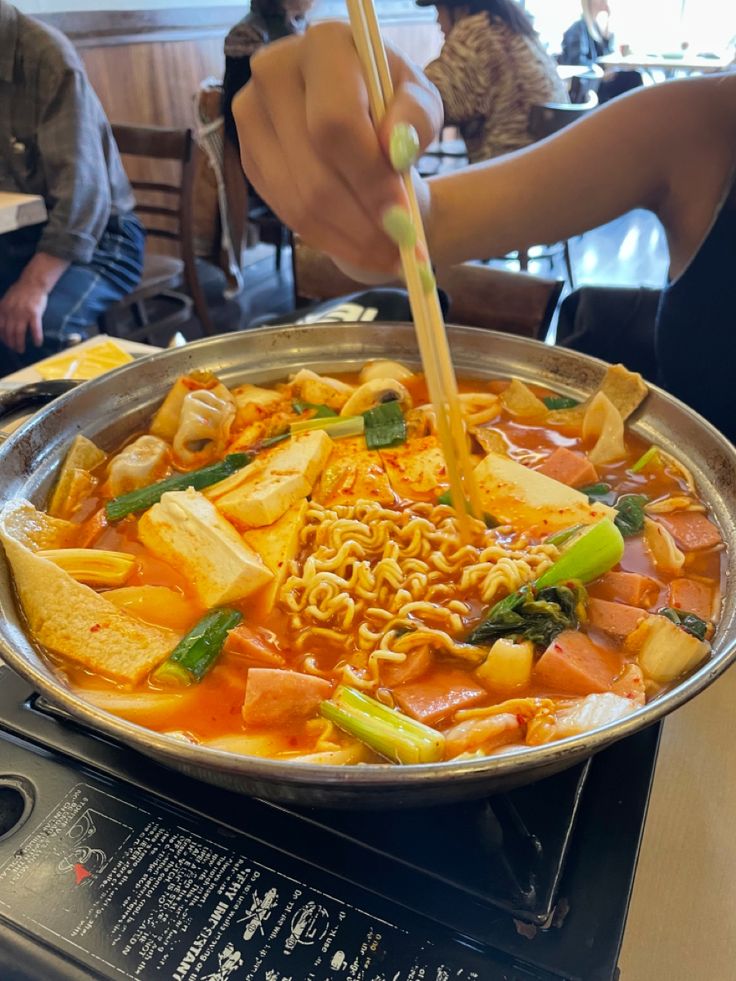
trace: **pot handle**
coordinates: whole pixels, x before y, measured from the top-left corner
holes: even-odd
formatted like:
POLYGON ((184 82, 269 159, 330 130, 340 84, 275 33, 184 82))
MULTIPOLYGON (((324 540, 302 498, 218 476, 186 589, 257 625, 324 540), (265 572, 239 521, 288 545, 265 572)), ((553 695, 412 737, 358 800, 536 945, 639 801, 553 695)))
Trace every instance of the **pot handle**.
POLYGON ((64 380, 60 379, 29 384, 9 391, 0 393, 0 419, 23 409, 42 406, 76 387, 78 382, 71 380, 64 380))

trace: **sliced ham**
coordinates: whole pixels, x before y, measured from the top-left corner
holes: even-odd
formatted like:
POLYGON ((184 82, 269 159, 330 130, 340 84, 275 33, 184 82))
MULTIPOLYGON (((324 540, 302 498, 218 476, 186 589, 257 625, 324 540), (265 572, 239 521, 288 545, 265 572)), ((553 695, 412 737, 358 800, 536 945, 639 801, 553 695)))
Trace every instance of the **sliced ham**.
POLYGON ((450 669, 436 672, 426 678, 397 687, 393 693, 400 708, 410 716, 430 726, 452 715, 458 710, 470 707, 486 696, 486 690, 475 682, 467 672, 457 669, 450 669))
POLYGON ((260 631, 242 623, 229 632, 224 644, 224 651, 231 654, 242 656, 259 664, 275 667, 281 667, 285 665, 285 660, 279 652, 277 644, 271 640, 260 631))
POLYGON ((600 599, 589 598, 587 610, 590 625, 614 637, 623 638, 629 635, 643 618, 648 615, 647 612, 638 607, 600 599))
POLYGON ((620 663, 616 657, 609 652, 597 646, 585 635, 576 631, 567 630, 562 632, 551 643, 537 663, 533 675, 536 681, 551 691, 586 695, 610 690, 614 679, 620 671, 620 663))
POLYGON ((582 453, 560 447, 550 454, 538 469, 538 471, 553 479, 572 487, 581 487, 595 483, 599 479, 596 469, 589 459, 582 453))
POLYGON ((657 520, 669 530, 680 548, 686 551, 697 551, 712 548, 722 543, 721 535, 718 529, 703 513, 695 511, 681 511, 668 514, 657 515, 657 520))
POLYGON ((648 608, 656 601, 660 588, 660 584, 652 578, 634 572, 614 571, 605 574, 589 587, 589 594, 602 600, 613 601, 637 607, 648 608))
POLYGON ((417 647, 412 651, 408 652, 404 661, 398 662, 382 662, 380 672, 382 683, 390 688, 394 688, 399 685, 415 681, 427 672, 432 663, 432 654, 428 647, 417 647))
POLYGON ((330 697, 332 686, 326 679, 297 672, 267 668, 251 668, 248 672, 242 715, 246 726, 258 726, 281 725, 307 718, 315 714, 321 702, 330 697))
POLYGON ((669 606, 675 609, 694 614, 702 619, 707 620, 711 619, 713 615, 713 590, 710 585, 699 581, 685 578, 678 578, 671 581, 669 588, 669 606))

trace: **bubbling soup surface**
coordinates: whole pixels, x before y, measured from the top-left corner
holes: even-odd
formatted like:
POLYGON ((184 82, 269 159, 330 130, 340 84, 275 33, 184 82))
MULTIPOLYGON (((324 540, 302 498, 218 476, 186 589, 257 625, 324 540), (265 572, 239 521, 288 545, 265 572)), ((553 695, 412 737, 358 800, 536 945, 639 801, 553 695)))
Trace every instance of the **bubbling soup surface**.
POLYGON ((29 628, 69 687, 114 714, 176 738, 246 754, 320 763, 417 762, 487 755, 564 738, 625 716, 680 678, 706 657, 719 610, 724 548, 685 466, 623 427, 641 381, 619 367, 611 370, 617 380, 581 405, 517 380, 460 380, 461 402, 484 508, 464 538, 451 499, 424 378, 387 361, 369 365, 359 374, 326 377, 306 370, 270 389, 245 384, 230 391, 210 374, 180 378, 145 432, 134 434, 116 453, 68 457, 45 515, 32 518, 44 536, 6 515, 3 535, 29 628), (34 559, 53 563, 74 595, 80 619, 53 634, 53 618, 37 616, 16 542, 34 559), (562 558, 580 554, 586 566, 586 534, 607 535, 592 575, 555 577, 562 558), (98 635, 110 630, 110 642, 137 629, 151 632, 145 664, 133 653, 113 660, 98 635), (120 517, 114 506, 177 474, 183 482, 120 517), (200 471, 221 465, 214 482, 198 483, 200 471), (91 589, 105 603, 85 618, 91 589))

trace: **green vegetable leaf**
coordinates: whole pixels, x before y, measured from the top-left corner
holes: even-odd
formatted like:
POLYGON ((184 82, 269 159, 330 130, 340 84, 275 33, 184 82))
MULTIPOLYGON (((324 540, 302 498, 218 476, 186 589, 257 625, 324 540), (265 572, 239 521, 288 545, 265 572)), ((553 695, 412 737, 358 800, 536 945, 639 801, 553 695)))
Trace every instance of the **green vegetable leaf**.
POLYGON ((400 403, 396 399, 381 404, 363 413, 366 443, 369 449, 375 449, 391 447, 404 443, 407 437, 406 424, 400 403))
POLYGON ((542 400, 547 408, 551 410, 562 410, 572 408, 580 404, 579 401, 569 397, 559 396, 550 396, 542 398, 542 400))
POLYGON ((696 615, 692 613, 668 607, 659 609, 659 614, 665 616, 676 625, 697 638, 703 642, 705 640, 708 628, 708 623, 696 615))
POLYGON ((649 500, 645 495, 637 494, 626 494, 618 498, 615 508, 618 513, 614 522, 624 537, 630 537, 640 533, 644 527, 645 514, 644 509, 649 500))
POLYGON ((612 505, 615 499, 615 494, 609 484, 605 482, 599 482, 579 489, 580 492, 586 495, 591 503, 604 503, 612 505))
POLYGON ((528 640, 537 646, 546 648, 558 634, 567 629, 576 629, 578 625, 578 608, 586 593, 581 586, 572 587, 560 585, 537 590, 533 585, 527 585, 494 605, 486 618, 469 635, 466 642, 475 645, 490 645, 500 637, 515 636, 528 640))
POLYGON ((337 416, 339 414, 328 406, 323 404, 319 404, 297 400, 292 403, 293 410, 301 415, 310 410, 314 410, 312 418, 324 418, 337 416))

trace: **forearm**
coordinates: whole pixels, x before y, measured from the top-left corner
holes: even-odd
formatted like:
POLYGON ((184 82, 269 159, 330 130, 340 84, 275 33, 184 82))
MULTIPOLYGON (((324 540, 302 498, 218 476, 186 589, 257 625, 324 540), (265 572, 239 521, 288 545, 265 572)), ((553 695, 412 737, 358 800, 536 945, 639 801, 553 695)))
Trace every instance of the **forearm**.
POLYGON ((37 252, 25 267, 20 278, 20 283, 37 288, 48 295, 70 265, 68 261, 43 252, 37 252))
POLYGON ((431 202, 429 225, 432 254, 440 264, 503 254, 516 248, 567 238, 604 223, 637 206, 657 210, 667 192, 670 134, 668 121, 656 116, 658 107, 636 97, 622 100, 599 110, 545 142, 507 156, 430 180, 431 202))

